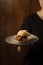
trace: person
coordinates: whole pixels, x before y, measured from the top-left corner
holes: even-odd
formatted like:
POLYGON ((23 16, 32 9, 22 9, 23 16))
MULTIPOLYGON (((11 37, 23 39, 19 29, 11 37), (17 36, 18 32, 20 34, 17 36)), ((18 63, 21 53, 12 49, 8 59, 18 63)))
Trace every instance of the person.
POLYGON ((31 33, 39 37, 39 40, 37 42, 36 41, 32 47, 31 46, 30 52, 27 53, 23 60, 22 65, 43 65, 43 0, 39 0, 39 3, 41 7, 40 11, 30 14, 32 15, 27 16, 23 23, 24 24, 22 24, 20 29, 22 30, 26 30, 31 33))

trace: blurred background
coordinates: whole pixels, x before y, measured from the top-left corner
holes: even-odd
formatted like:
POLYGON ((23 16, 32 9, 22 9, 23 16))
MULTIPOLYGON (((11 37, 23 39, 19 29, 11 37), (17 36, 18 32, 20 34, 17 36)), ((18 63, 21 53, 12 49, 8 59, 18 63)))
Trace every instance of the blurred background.
POLYGON ((38 0, 0 0, 0 58, 1 56, 0 60, 0 62, 1 60, 0 65, 21 65, 21 61, 19 60, 22 58, 22 54, 21 52, 19 56, 19 52, 18 54, 16 47, 14 45, 6 44, 4 40, 5 40, 6 37, 16 34, 20 28, 21 24, 22 24, 24 19, 25 19, 25 17, 39 10, 40 10, 40 6, 39 5, 38 0))

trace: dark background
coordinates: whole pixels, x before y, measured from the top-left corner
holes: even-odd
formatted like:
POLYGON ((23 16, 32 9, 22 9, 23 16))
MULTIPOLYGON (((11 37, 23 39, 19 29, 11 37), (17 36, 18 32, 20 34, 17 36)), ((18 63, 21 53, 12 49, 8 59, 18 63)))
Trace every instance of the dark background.
POLYGON ((19 54, 17 51, 17 47, 13 45, 7 44, 6 45, 5 38, 12 35, 13 35, 17 33, 23 21, 26 16, 31 14, 39 10, 40 9, 39 5, 38 0, 0 0, 0 65, 21 65, 22 57, 23 53, 22 55, 22 50, 19 54))

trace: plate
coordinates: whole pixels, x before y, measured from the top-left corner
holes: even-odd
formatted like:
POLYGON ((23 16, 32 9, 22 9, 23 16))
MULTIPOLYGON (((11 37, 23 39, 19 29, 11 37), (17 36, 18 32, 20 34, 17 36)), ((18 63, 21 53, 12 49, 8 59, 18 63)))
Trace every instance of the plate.
POLYGON ((18 43, 15 39, 16 35, 10 36, 6 38, 5 37, 5 42, 10 43, 8 44, 20 45, 25 45, 32 44, 39 40, 39 38, 35 35, 30 34, 32 35, 28 36, 28 42, 20 43, 18 40, 18 43))

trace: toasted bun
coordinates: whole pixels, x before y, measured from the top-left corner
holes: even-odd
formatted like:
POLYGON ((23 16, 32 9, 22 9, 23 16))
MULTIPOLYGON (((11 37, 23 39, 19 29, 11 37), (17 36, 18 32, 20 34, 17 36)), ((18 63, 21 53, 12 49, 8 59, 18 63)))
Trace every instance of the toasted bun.
POLYGON ((24 36, 30 36, 30 33, 26 30, 21 30, 19 31, 18 31, 17 35, 24 36))

